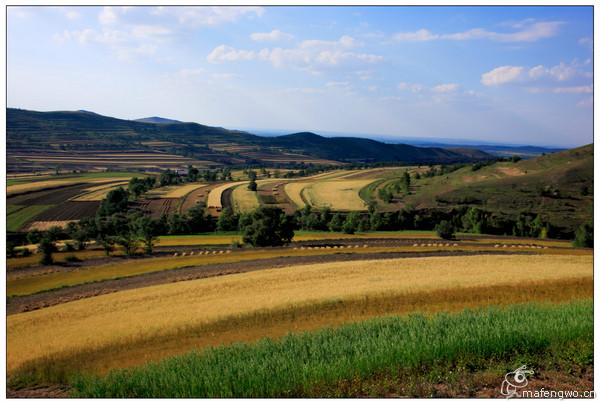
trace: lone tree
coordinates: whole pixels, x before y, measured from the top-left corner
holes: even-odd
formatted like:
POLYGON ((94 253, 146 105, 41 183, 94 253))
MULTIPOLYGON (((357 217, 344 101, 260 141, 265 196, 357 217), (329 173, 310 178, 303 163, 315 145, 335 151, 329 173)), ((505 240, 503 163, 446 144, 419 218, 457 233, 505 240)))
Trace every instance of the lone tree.
POLYGON ((451 223, 443 219, 440 223, 435 226, 435 230, 438 236, 442 238, 447 240, 452 239, 454 238, 455 228, 451 223))
POLYGON ((294 235, 292 224, 291 220, 287 218, 282 209, 275 206, 261 206, 249 213, 242 215, 239 221, 239 227, 243 235, 242 242, 248 244, 262 247, 267 246, 282 246, 290 243, 294 235))

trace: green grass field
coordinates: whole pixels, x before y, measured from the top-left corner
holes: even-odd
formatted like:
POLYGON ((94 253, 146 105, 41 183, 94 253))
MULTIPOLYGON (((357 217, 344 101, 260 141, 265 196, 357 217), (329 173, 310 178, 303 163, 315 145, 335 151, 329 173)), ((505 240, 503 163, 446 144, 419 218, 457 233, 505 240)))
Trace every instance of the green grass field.
POLYGON ((367 378, 375 373, 417 370, 424 365, 439 366, 459 360, 474 363, 521 357, 577 341, 586 341, 588 347, 580 361, 588 363, 594 352, 589 349, 593 340, 593 300, 586 299, 559 305, 534 303, 466 310, 458 314, 440 313, 429 316, 424 313, 416 313, 406 317, 390 316, 299 334, 292 333, 278 340, 262 339, 253 344, 239 343, 197 351, 131 369, 115 370, 105 377, 80 376, 73 382, 75 397, 310 397, 323 390, 349 379, 367 378))
POLYGON ((54 206, 55 205, 33 205, 25 207, 21 209, 14 210, 14 208, 7 208, 7 217, 6 221, 7 231, 12 232, 16 232, 20 230, 23 226, 29 222, 36 216, 46 210, 54 206))

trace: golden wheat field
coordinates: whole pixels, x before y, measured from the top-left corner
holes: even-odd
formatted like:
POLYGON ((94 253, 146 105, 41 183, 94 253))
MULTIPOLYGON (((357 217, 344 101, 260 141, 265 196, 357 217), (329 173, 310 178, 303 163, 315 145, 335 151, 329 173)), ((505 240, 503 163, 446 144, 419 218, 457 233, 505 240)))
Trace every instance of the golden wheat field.
POLYGON ((310 184, 304 188, 304 195, 308 203, 315 208, 320 208, 329 207, 333 210, 346 211, 355 211, 366 210, 367 206, 365 202, 359 195, 359 190, 374 180, 330 180, 315 182, 310 184))
POLYGON ((410 293, 448 288, 461 288, 538 281, 557 281, 561 279, 593 276, 593 256, 514 256, 480 256, 411 258, 354 262, 305 265, 224 276, 130 290, 68 303, 35 311, 7 316, 7 365, 9 371, 31 360, 37 360, 50 354, 67 355, 107 345, 123 343, 146 336, 173 335, 192 327, 262 310, 282 308, 290 305, 398 292, 410 293))
POLYGON ((209 193, 207 200, 207 207, 222 208, 221 196, 224 191, 230 188, 243 184, 247 184, 249 181, 241 182, 229 183, 225 184, 214 189, 209 193))

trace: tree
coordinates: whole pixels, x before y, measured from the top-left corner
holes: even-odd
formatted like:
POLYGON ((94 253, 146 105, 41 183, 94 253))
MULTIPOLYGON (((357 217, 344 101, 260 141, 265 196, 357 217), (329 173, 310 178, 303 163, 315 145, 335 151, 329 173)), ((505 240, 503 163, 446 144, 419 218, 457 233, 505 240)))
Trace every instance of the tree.
POLYGON ((96 227, 97 231, 93 238, 105 251, 106 256, 109 256, 112 251, 114 250, 114 246, 117 240, 117 228, 114 217, 101 217, 96 219, 96 227))
POLYGON ((52 257, 52 253, 58 250, 55 243, 58 239, 61 229, 61 228, 54 226, 44 233, 39 242, 38 246, 38 250, 42 255, 40 262, 41 265, 50 265, 54 262, 52 257))
POLYGON ((100 201, 100 206, 97 212, 97 216, 110 216, 116 213, 124 213, 127 209, 129 197, 129 192, 120 186, 119 188, 109 191, 106 197, 100 201))
POLYGON ((281 208, 274 206, 261 206, 252 211, 241 216, 239 223, 243 238, 242 239, 243 243, 261 247, 268 246, 279 246, 289 244, 294 236, 292 221, 286 216, 281 208))
POLYGON ((144 252, 150 254, 151 254, 160 234, 160 228, 158 220, 153 220, 147 216, 143 216, 134 221, 134 226, 136 230, 137 235, 141 238, 141 242, 144 246, 144 252))
POLYGON ((133 231, 129 231, 117 236, 115 240, 118 245, 122 247, 126 255, 130 255, 134 254, 138 249, 140 245, 140 241, 137 234, 133 231))
POLYGON ((445 220, 443 220, 435 226, 435 230, 437 235, 443 239, 449 240, 454 238, 455 228, 451 223, 445 220))
POLYGON ((93 237, 97 230, 94 219, 89 218, 85 218, 78 221, 73 221, 68 223, 66 227, 66 233, 75 241, 77 250, 84 250, 86 247, 86 243, 90 241, 93 237))
POLYGON ((217 223, 217 231, 233 231, 237 230, 238 226, 238 218, 233 213, 232 209, 228 206, 229 207, 224 208, 218 218, 217 223))
POLYGON ((342 227, 342 231, 347 234, 353 234, 357 231, 358 231, 360 220, 361 222, 361 217, 360 213, 356 211, 351 211, 348 215, 345 220, 342 227))
POLYGON ((342 216, 338 213, 335 213, 329 223, 329 230, 332 232, 338 232, 342 231, 344 220, 342 216))
POLYGON ((190 234, 195 234, 199 233, 208 232, 213 230, 213 224, 209 213, 207 212, 203 203, 200 203, 187 210, 186 215, 190 234))
POLYGON ((577 229, 575 233, 575 237, 572 243, 573 247, 584 247, 593 248, 593 222, 589 221, 584 223, 577 229))
POLYGON ((29 231, 27 235, 27 239, 30 244, 37 244, 41 241, 42 235, 42 233, 36 228, 34 228, 29 231))

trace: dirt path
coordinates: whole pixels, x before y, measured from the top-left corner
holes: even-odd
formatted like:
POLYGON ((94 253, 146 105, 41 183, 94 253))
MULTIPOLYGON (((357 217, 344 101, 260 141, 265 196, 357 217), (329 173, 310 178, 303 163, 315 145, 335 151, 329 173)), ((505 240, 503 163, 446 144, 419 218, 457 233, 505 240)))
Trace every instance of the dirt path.
POLYGON ((126 290, 168 283, 185 281, 218 276, 299 265, 329 262, 341 262, 403 258, 442 256, 486 255, 491 254, 532 254, 525 251, 470 252, 435 251, 437 252, 358 253, 341 253, 317 256, 279 257, 260 260, 212 264, 195 267, 168 270, 140 275, 79 285, 23 296, 19 296, 8 299, 6 309, 8 315, 35 310, 68 302, 116 292, 126 290))

